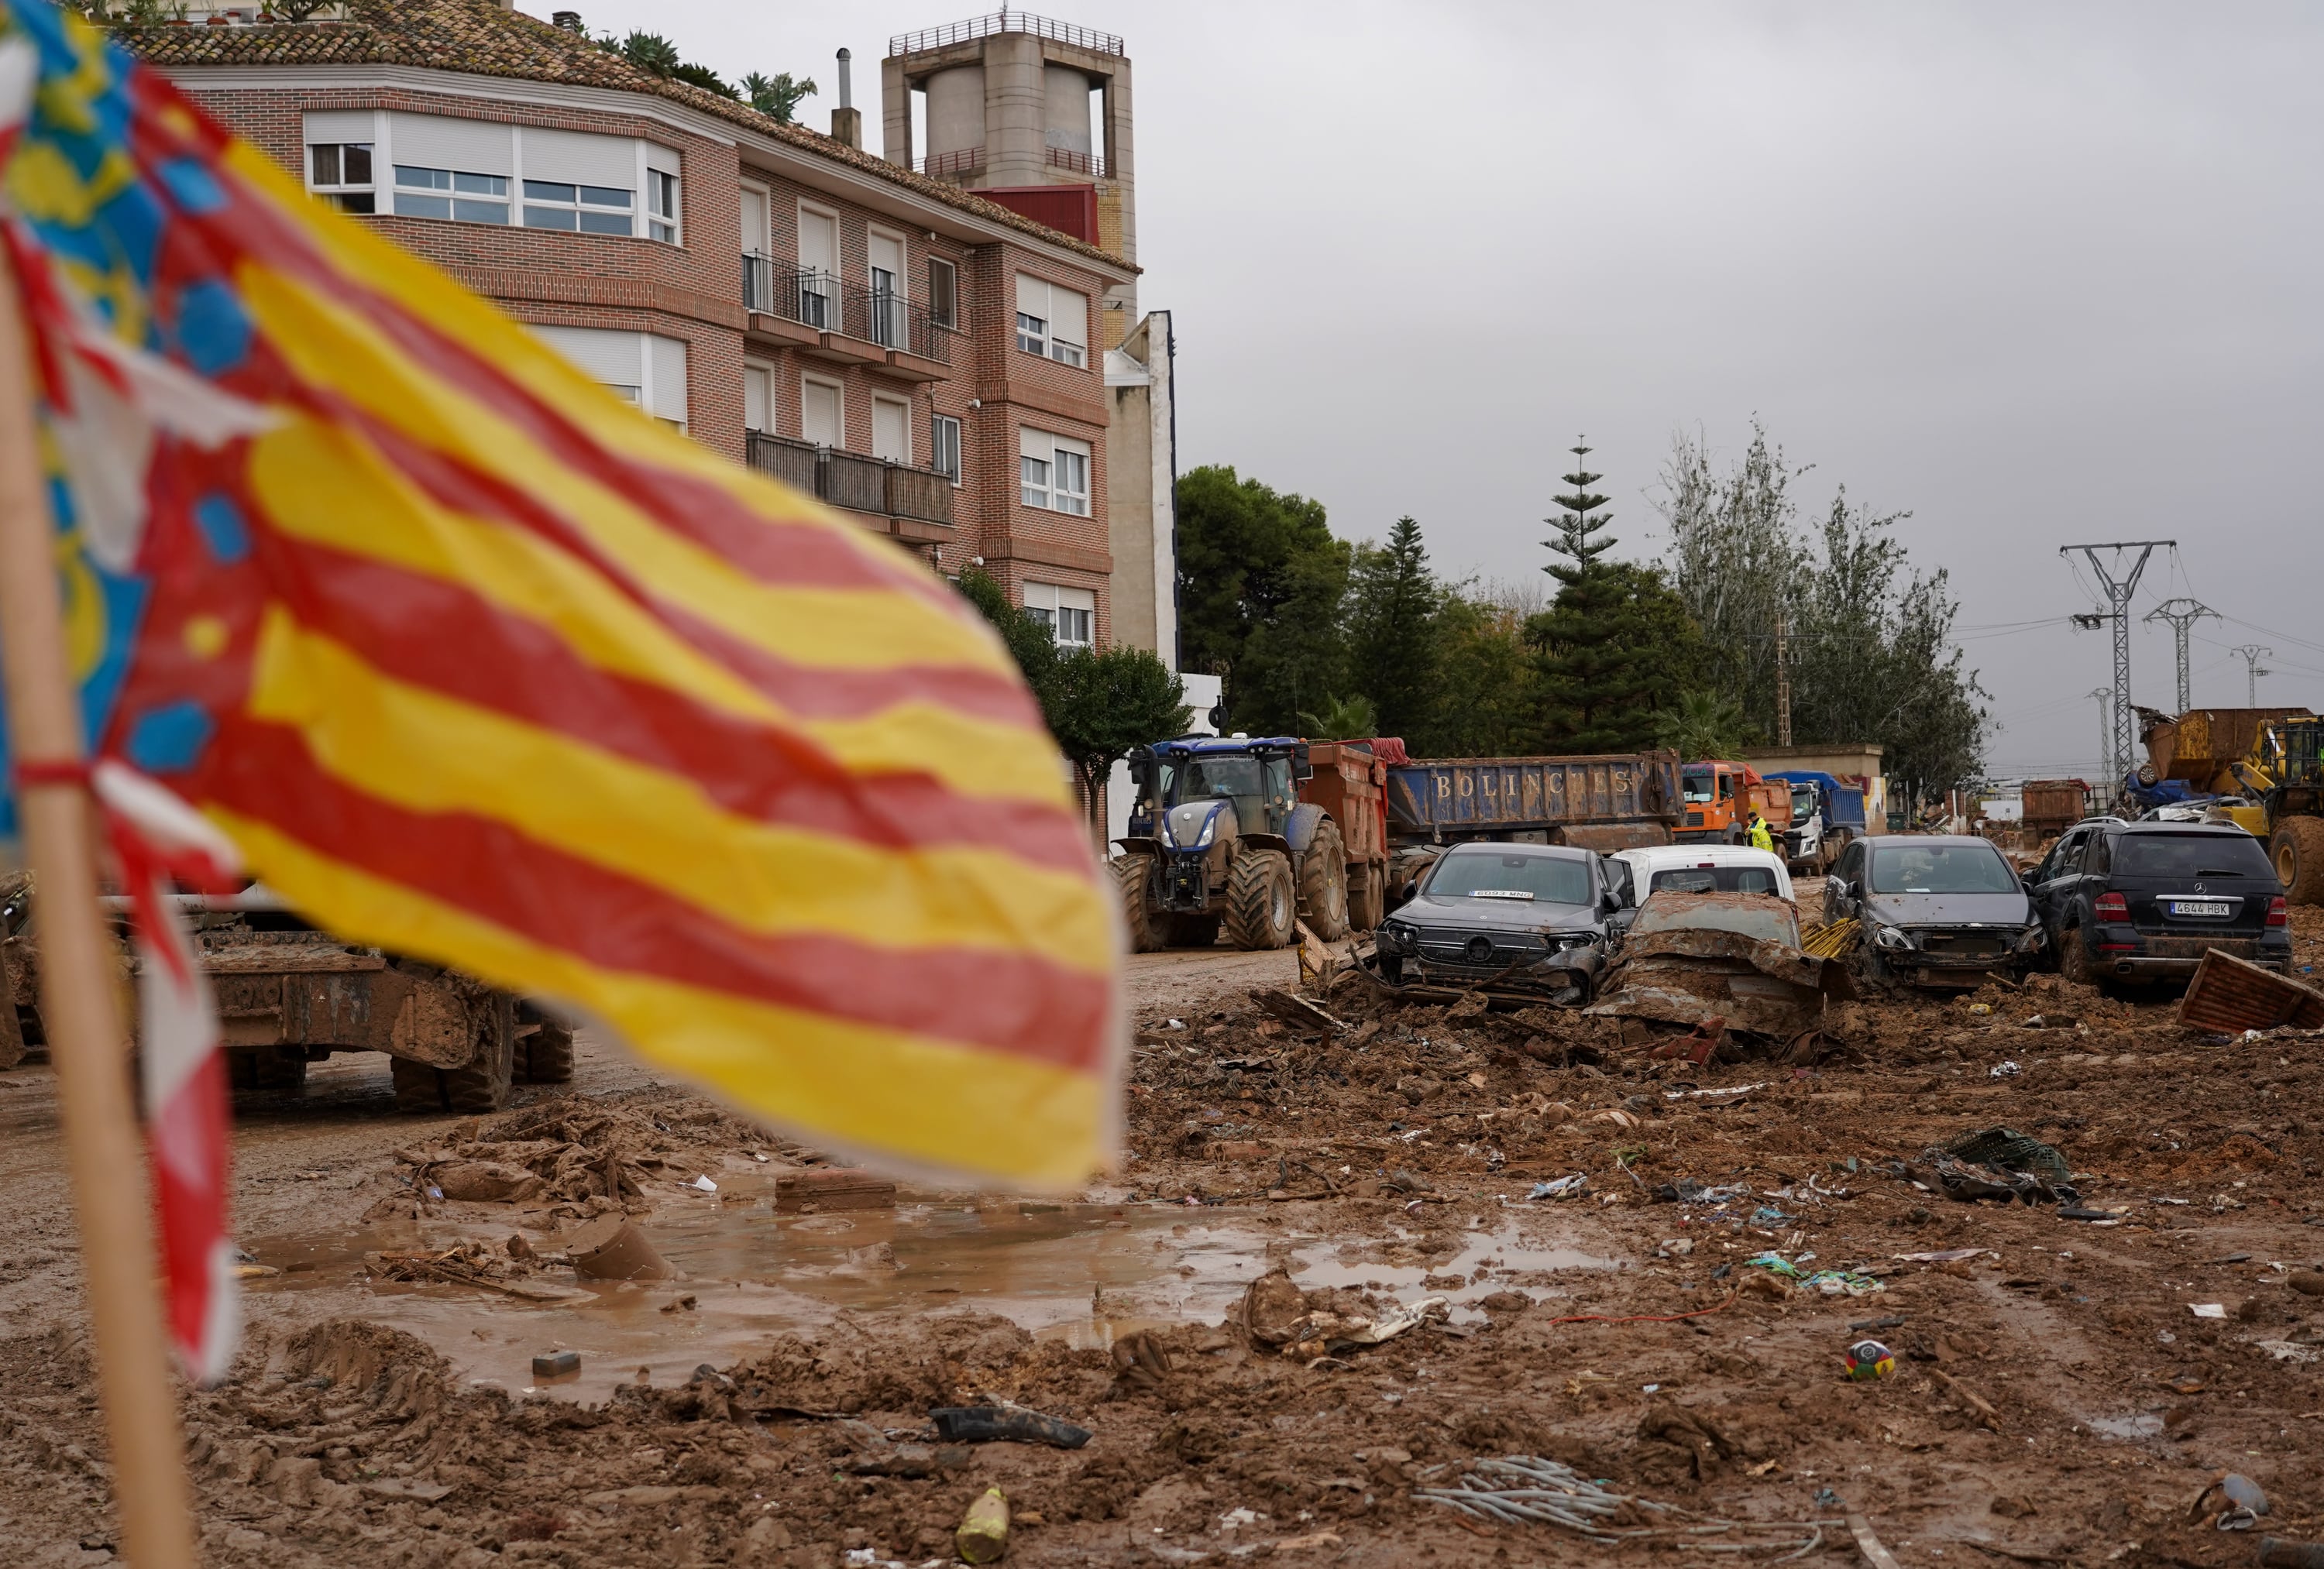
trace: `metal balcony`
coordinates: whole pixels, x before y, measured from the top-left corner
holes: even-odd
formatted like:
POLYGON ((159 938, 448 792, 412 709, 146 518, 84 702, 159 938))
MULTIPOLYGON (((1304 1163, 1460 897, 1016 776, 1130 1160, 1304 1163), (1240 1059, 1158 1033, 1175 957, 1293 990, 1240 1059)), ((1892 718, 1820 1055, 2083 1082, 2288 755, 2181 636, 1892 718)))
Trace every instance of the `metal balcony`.
MULTIPOLYGON (((948 529, 954 526, 954 485, 945 474, 789 438, 752 432, 746 436, 749 466, 837 507, 916 525, 931 525, 948 529)), ((925 528, 903 529, 891 527, 890 531, 926 537, 925 528)))
POLYGON ((935 323, 926 307, 898 293, 848 282, 830 273, 762 255, 742 254, 743 302, 748 311, 794 323, 823 335, 819 347, 831 357, 853 362, 872 362, 887 358, 894 369, 928 380, 935 374, 927 366, 949 367, 954 329, 935 323), (892 351, 923 363, 901 363, 875 351, 892 351))

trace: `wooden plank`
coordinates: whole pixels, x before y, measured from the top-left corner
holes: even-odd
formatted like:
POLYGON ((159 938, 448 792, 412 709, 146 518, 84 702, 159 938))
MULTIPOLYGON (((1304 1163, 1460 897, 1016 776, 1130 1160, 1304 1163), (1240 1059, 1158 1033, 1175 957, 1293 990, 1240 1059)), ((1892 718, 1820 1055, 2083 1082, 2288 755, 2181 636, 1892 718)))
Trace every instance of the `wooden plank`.
POLYGON ((816 1211, 891 1208, 896 1202, 897 1184, 857 1169, 813 1169, 780 1174, 777 1179, 775 1207, 778 1213, 804 1213, 811 1208, 816 1211))

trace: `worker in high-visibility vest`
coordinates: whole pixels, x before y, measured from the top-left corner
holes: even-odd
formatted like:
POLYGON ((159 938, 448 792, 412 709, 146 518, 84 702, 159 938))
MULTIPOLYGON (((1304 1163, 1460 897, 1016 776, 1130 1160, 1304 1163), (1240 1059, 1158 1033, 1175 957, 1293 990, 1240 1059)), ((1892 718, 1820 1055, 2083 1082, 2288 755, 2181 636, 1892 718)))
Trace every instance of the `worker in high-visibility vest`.
POLYGON ((1748 814, 1747 835, 1748 841, 1751 847, 1773 853, 1774 844, 1772 833, 1766 822, 1756 810, 1751 810, 1748 814))

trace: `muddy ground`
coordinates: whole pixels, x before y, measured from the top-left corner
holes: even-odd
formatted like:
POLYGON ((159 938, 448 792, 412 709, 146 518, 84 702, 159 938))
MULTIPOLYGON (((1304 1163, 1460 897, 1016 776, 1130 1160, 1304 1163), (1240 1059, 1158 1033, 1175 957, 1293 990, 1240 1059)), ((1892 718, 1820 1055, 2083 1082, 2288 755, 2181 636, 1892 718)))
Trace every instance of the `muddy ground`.
MULTIPOLYGON (((1595 1563, 1741 1545, 1743 1561, 1854 1562, 1856 1513, 1902 1564, 2248 1564, 2259 1534, 2218 1530, 2204 1484, 2232 1469, 2266 1491, 2266 1534, 2324 1538, 2324 1040, 2286 1034, 2218 1044, 2175 1029, 2167 1000, 2110 1000, 2048 977, 1960 998, 1886 997, 1841 1006, 1814 1066, 1652 1060, 1596 1020, 1383 1006, 1349 983, 1325 1000, 1350 1029, 1319 1039, 1259 1013, 1249 989, 1296 984, 1291 956, 1211 953, 1138 960, 1130 1163, 1071 1203, 907 1192, 890 1207, 777 1211, 778 1183, 818 1158, 729 1119, 585 1040, 572 1093, 528 1088, 503 1119, 396 1118, 382 1059, 336 1059, 300 1095, 238 1104, 239 1229, 254 1261, 247 1351, 232 1382, 183 1401, 208 1561, 264 1566, 942 1564, 970 1500, 997 1484, 1016 1509, 1011 1564, 1595 1563), (1483 1524, 1426 1499, 1488 1456, 1543 1456, 1637 1497, 1603 1527, 1664 1533, 1613 1546, 1549 1524, 1483 1524), (1883 1168, 1997 1124, 2055 1144, 2093 1221, 2036 1207, 1950 1202, 1883 1168), (684 1273, 669 1282, 586 1288, 557 1262, 561 1235, 618 1203, 684 1273), (1082 1448, 937 1443, 931 1408, 1011 1400, 1090 1429, 1082 1448), (1860 1296, 1793 1287, 1749 1260, 1773 1250, 1804 1274, 1844 1270, 1860 1296), (1895 1353, 1889 1377, 1850 1382, 1843 1353, 1869 1334, 1895 1353), (1351 1326, 1443 1298, 1385 1343, 1350 1348, 1351 1326), (536 1384, 531 1356, 577 1351, 577 1376, 536 1384), (1536 1184, 1578 1174, 1578 1196, 1533 1200, 1536 1184), (1737 1192, 1687 1203, 1681 1184, 1737 1192)), ((0 1563, 100 1565, 115 1542, 49 1073, 37 1060, 0 1078, 0 1203, 13 1217, 0 1270, 0 1563)), ((2324 959, 2324 912, 2298 911, 2299 963, 2324 959)))

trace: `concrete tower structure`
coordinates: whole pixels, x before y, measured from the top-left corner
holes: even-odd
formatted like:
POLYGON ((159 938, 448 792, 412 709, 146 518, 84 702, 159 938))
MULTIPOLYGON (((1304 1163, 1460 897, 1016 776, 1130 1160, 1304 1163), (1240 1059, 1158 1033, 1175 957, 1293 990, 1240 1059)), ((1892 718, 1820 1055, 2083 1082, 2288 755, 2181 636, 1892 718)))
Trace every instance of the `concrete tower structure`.
MULTIPOLYGON (((882 67, 884 154, 889 161, 973 191, 1019 193, 1046 185, 1094 188, 1097 232, 1084 237, 1127 262, 1137 260, 1130 67, 1120 37, 1019 12, 1004 12, 894 37, 882 67), (915 146, 915 93, 925 94, 926 148, 915 146)), ((1102 348, 1118 349, 1139 322, 1135 281, 1108 289, 1102 310, 1102 348)))

